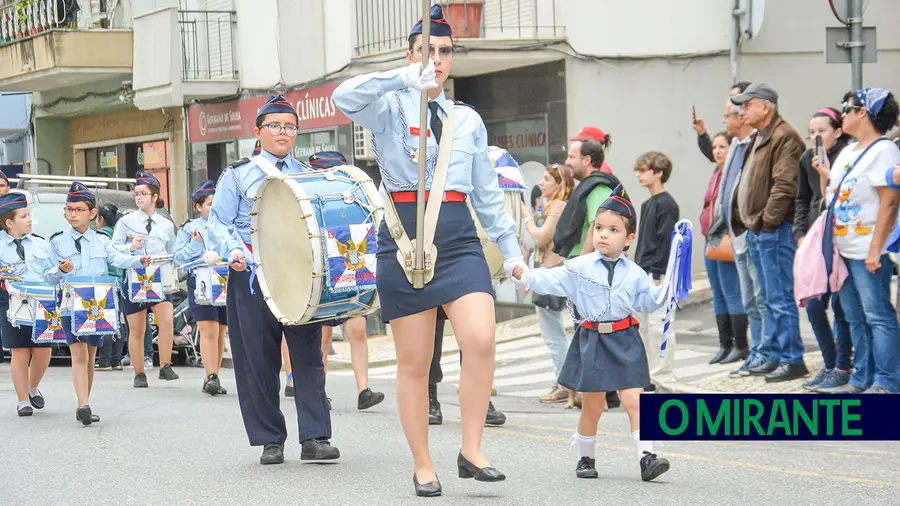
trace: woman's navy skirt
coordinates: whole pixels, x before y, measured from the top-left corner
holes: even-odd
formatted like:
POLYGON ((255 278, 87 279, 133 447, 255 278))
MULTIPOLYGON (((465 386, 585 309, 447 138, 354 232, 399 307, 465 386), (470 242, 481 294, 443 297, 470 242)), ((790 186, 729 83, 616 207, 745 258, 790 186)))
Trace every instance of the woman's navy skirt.
MULTIPOLYGON (((441 306, 470 293, 484 292, 494 295, 491 277, 469 208, 465 202, 444 202, 441 207, 434 239, 434 243, 438 251, 433 279, 421 289, 413 289, 396 257, 397 247, 385 223, 381 224, 378 237, 377 271, 377 288, 381 305, 382 320, 386 323, 393 319, 411 315, 438 307, 438 319, 447 319, 441 306)), ((396 207, 400 219, 411 241, 415 244, 416 216, 416 203, 397 203, 396 207)))
POLYGON ((558 384, 578 392, 606 392, 645 387, 651 383, 647 358, 638 327, 633 327, 609 334, 602 334, 579 326, 568 349, 567 356, 558 378, 558 384))

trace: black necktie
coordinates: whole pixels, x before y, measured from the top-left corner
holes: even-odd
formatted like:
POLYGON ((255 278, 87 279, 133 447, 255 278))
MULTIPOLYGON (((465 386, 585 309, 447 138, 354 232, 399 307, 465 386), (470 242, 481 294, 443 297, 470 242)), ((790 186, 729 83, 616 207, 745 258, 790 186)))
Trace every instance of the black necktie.
POLYGON ((25 260, 25 252, 24 247, 22 244, 22 239, 14 239, 14 241, 16 245, 16 251, 21 260, 25 260))
POLYGON ((279 170, 283 170, 285 163, 283 160, 279 160, 276 164, 276 168, 279 170))
POLYGON ((431 115, 430 126, 433 134, 434 134, 436 143, 440 143, 442 131, 442 121, 440 115, 440 110, 438 102, 431 101, 428 105, 431 115))
POLYGON ((148 233, 151 232, 152 226, 152 218, 148 218, 146 226, 146 230, 148 233))
POLYGON ((75 247, 78 253, 80 254, 82 250, 81 240, 83 239, 83 236, 76 238, 75 241, 75 247))
POLYGON ((608 270, 608 283, 611 287, 613 283, 614 273, 614 269, 618 261, 619 260, 611 260, 613 261, 603 259, 602 261, 608 270))

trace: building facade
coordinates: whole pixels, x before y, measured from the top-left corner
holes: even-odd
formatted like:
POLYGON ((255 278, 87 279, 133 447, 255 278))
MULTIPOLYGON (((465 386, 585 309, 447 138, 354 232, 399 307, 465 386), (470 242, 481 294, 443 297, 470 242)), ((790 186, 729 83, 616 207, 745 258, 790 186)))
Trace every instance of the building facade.
MULTIPOLYGON (((408 29, 422 16, 419 0, 182 0, 82 1, 80 13, 54 13, 54 0, 37 0, 23 23, 0 25, 0 91, 34 92, 34 172, 61 174, 131 175, 146 164, 167 176, 172 213, 180 220, 189 216, 188 189, 205 179, 215 179, 226 164, 252 150, 255 113, 265 95, 282 91, 297 108, 302 124, 294 155, 302 160, 317 149, 336 149, 379 181, 369 134, 335 110, 329 95, 340 80, 362 73, 404 65, 408 29)), ((736 80, 765 81, 780 92, 780 111, 799 132, 805 133, 808 119, 820 106, 835 106, 850 87, 850 66, 825 64, 824 29, 840 25, 827 4, 817 0, 782 2, 758 0, 442 0, 455 34, 454 74, 445 86, 448 96, 472 104, 484 118, 491 144, 507 148, 521 164, 528 184, 536 184, 548 163, 565 161, 569 137, 586 125, 599 126, 614 140, 607 159, 638 205, 648 196, 637 188, 632 174, 634 159, 647 150, 663 151, 673 159, 675 171, 667 187, 680 205, 682 217, 696 221, 702 207, 702 195, 713 168, 698 151, 690 117, 693 107, 712 133, 717 130, 730 85, 736 80)), ((877 62, 864 65, 864 84, 899 90, 900 36, 882 21, 900 17, 900 3, 889 0, 869 0, 864 15, 865 25, 878 28, 877 62)), ((14 0, 3 8, 17 21, 14 0)), ((695 265, 702 266, 702 248, 695 248, 695 265)))

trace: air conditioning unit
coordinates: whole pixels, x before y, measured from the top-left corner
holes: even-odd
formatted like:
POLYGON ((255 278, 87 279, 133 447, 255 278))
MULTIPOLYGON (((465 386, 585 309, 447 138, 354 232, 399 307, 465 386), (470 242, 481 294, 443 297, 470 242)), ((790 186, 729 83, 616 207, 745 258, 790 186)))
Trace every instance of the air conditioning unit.
POLYGON ((354 160, 375 161, 376 159, 372 139, 372 132, 360 125, 354 123, 353 128, 353 138, 354 160))

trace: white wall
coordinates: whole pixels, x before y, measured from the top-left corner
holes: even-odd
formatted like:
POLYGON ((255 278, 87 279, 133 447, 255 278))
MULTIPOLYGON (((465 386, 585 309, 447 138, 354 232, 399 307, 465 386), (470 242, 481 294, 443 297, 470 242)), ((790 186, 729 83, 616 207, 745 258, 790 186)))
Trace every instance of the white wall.
POLYGON ((565 3, 566 8, 562 12, 569 42, 578 52, 594 55, 645 55, 678 54, 727 50, 729 46, 731 0, 556 0, 565 3))
POLYGON ((278 0, 235 0, 235 9, 237 13, 237 53, 240 70, 241 84, 242 88, 270 88, 281 80, 280 53, 285 49, 279 46, 282 39, 279 35, 278 0))

